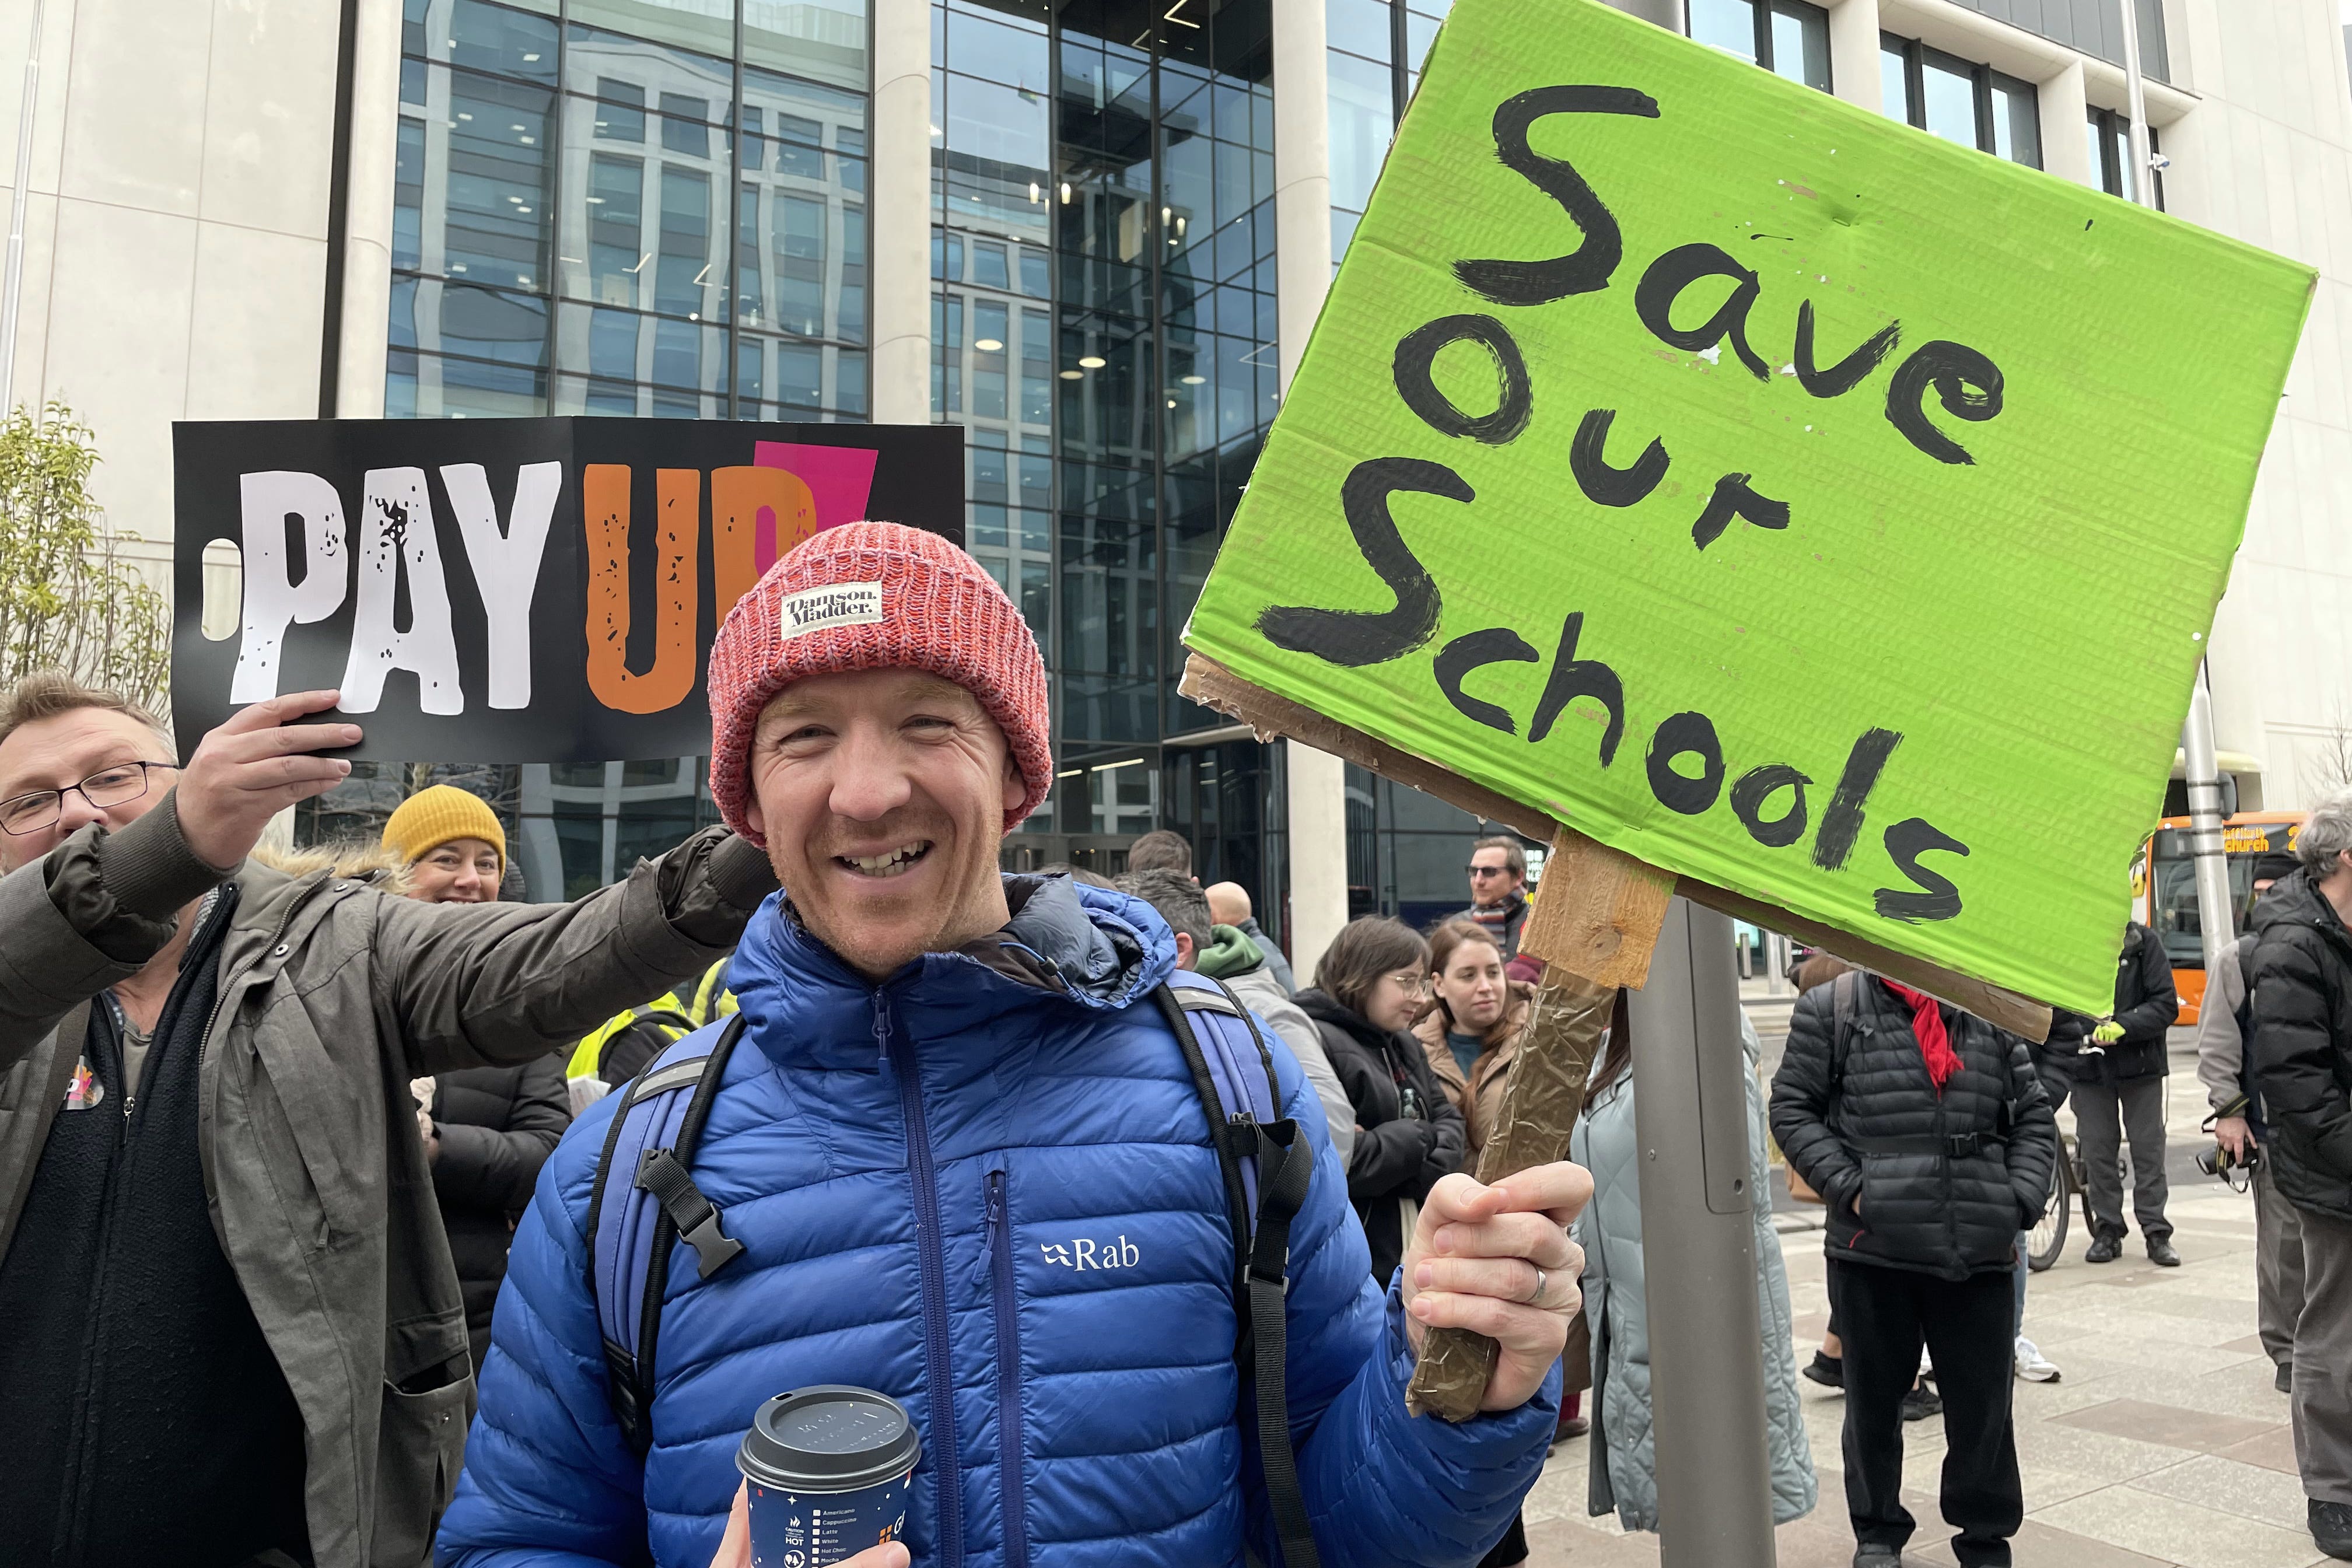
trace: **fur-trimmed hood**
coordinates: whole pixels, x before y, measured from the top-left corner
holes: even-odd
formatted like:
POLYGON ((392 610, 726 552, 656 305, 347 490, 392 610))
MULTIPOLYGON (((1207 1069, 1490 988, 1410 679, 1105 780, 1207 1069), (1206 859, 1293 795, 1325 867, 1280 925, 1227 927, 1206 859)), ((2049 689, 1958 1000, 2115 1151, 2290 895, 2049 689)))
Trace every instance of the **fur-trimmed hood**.
POLYGON ((382 845, 355 840, 339 840, 301 847, 278 847, 265 844, 257 847, 248 858, 294 879, 322 872, 348 879, 369 882, 380 890, 399 897, 408 893, 407 866, 396 854, 382 845))

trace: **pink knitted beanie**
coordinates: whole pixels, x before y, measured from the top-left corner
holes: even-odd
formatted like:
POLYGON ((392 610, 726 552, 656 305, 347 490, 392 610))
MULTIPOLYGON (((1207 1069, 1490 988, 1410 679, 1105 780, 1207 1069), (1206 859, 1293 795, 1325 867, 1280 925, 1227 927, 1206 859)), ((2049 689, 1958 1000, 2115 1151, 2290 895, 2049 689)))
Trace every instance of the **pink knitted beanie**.
POLYGON ((882 668, 918 668, 968 689, 1003 731, 1027 789, 1023 802, 1003 817, 1008 833, 1044 801, 1053 782, 1046 679, 1041 654, 1024 617, 995 580, 972 557, 935 533, 896 523, 861 521, 815 533, 781 558, 728 615, 712 644, 708 683, 713 726, 710 788, 726 824, 746 839, 765 845, 745 820, 748 754, 761 710, 779 691, 796 679, 814 675, 882 668))

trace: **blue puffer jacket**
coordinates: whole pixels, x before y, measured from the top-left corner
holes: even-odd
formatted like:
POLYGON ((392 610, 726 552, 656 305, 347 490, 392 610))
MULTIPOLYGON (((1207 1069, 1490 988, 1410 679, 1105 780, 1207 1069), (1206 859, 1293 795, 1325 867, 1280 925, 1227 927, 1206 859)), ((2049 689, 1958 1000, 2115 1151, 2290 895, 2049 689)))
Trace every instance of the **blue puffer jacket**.
MULTIPOLYGON (((1239 1565, 1245 1542, 1276 1563, 1258 1468, 1236 1416, 1234 1257, 1219 1168, 1184 1058, 1148 994, 1173 968, 1173 938, 1147 904, 1057 879, 1008 878, 1013 923, 992 942, 924 958, 876 988, 816 942, 775 898, 754 918, 730 977, 750 1025, 708 1121, 693 1173, 747 1252, 706 1283, 683 1251, 672 1261, 646 1458, 630 1454, 610 1414, 582 1226, 612 1100, 582 1116, 545 1169, 514 1246, 462 1480, 438 1537, 442 1564, 646 1563, 706 1568, 737 1485, 735 1447, 762 1398, 806 1384, 853 1384, 890 1393, 908 1407, 924 1437, 908 1535, 919 1565, 1239 1565)), ((1315 1145, 1318 1168, 1292 1236, 1287 1393, 1304 1490, 1328 1564, 1469 1564, 1500 1535, 1539 1468, 1557 1407, 1557 1378, 1521 1410, 1453 1425, 1405 1415, 1402 1393, 1412 1365, 1396 1295, 1376 1287, 1314 1093, 1272 1031, 1282 1104, 1315 1145)))

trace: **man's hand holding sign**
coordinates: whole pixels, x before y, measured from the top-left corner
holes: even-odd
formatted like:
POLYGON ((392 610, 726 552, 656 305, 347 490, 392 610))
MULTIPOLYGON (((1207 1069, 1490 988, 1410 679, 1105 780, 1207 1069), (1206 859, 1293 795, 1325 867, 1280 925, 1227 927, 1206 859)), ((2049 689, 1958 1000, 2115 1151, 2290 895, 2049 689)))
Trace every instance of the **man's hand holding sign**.
MULTIPOLYGON (((1604 989, 1557 994, 1549 1072, 1579 1087, 1609 986, 1640 984, 1671 891, 1801 934, 2037 1037, 2051 1005, 2102 1012, 2126 911, 2126 868, 2155 808, 2311 288, 2310 270, 2034 171, 1961 150, 1587 2, 1464 0, 1451 13, 1190 625, 1189 694, 1557 843, 1523 947, 1604 989)), ((1431 1359, 1469 1358, 1413 1394, 1455 1420, 1487 1404, 1489 1348, 1438 1337, 1431 1359)), ((1577 1109, 1574 1089, 1551 1096, 1515 1152, 1481 1177, 1558 1157, 1577 1109)))

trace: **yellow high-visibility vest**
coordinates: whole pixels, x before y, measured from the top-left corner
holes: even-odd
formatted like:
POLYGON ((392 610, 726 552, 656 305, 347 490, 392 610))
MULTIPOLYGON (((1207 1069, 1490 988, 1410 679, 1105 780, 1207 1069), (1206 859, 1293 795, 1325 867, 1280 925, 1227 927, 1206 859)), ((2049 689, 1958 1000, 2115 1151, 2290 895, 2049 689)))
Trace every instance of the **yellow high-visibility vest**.
POLYGON ((670 1042, 715 1019, 738 1012, 736 998, 723 984, 731 953, 717 961, 694 981, 684 983, 657 998, 614 1016, 578 1043, 567 1065, 566 1078, 593 1078, 599 1075, 601 1057, 605 1045, 622 1030, 650 1018, 670 1042), (674 1019, 685 1020, 681 1027, 674 1019))

